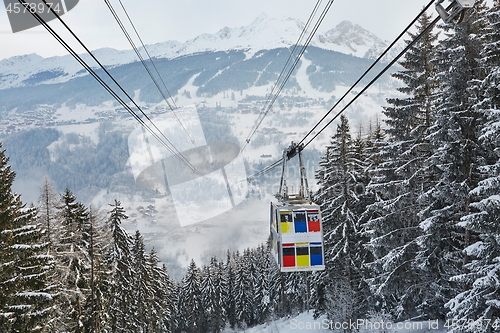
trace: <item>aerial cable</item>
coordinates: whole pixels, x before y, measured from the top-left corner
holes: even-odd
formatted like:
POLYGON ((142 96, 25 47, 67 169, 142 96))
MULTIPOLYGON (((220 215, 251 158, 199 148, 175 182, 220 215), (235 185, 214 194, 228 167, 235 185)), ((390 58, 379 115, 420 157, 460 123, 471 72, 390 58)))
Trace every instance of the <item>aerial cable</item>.
MULTIPOLYGON (((189 167, 192 171, 201 175, 201 173, 193 166, 189 162, 184 156, 178 152, 168 139, 166 140, 173 146, 170 147, 129 107, 117 93, 113 91, 78 54, 40 17, 36 11, 34 12, 30 11, 30 12, 39 23, 64 47, 111 95, 145 128, 168 150, 176 157, 189 167)), ((132 101, 143 114, 144 113, 116 81, 89 51, 70 29, 53 9, 49 6, 45 0, 41 0, 48 6, 51 11, 66 27, 94 59, 105 71, 115 83, 132 101)), ((24 0, 17 0, 29 11, 29 4, 24 0)), ((149 119, 147 115, 144 116, 149 119)), ((161 132, 160 133, 164 137, 165 137, 161 132)))
MULTIPOLYGON (((131 111, 130 107, 122 100, 120 96, 115 93, 95 72, 66 42, 39 16, 37 14, 35 17, 52 35, 84 68, 95 78, 102 87, 106 90, 121 104, 126 107, 129 112, 131 111)), ((131 114, 143 126, 148 127, 140 117, 138 117, 132 110, 131 114)), ((23 6, 28 3, 23 1, 19 1, 23 6)), ((167 145, 167 149, 171 149, 167 145)), ((153 131, 152 133, 154 136, 155 134, 153 131)), ((171 150, 172 154, 174 152, 171 150)))
MULTIPOLYGON (((243 146, 242 151, 244 150, 251 139, 255 134, 263 121, 271 109, 274 103, 277 99, 282 90, 285 85, 299 62, 301 57, 305 51, 319 27, 331 6, 334 0, 330 0, 320 16, 308 38, 302 47, 299 53, 284 79, 283 79, 277 92, 274 96, 270 103, 265 102, 268 104, 264 106, 265 111, 260 114, 258 118, 256 123, 252 129, 243 146)), ((302 37, 300 37, 296 45, 300 43, 302 37)), ((282 72, 283 73, 286 67, 286 65, 282 72)), ((280 78, 278 78, 278 82, 280 78)))
POLYGON ((278 90, 272 99, 274 89, 278 84, 296 48, 301 42, 306 29, 309 27, 311 19, 314 17, 321 2, 321 0, 319 0, 312 12, 307 23, 302 32, 277 80, 263 108, 263 112, 261 112, 255 124, 247 137, 241 150, 243 151, 257 131, 264 119, 271 109, 274 103, 277 99, 283 88, 296 67, 307 47, 310 43, 315 34, 334 1, 335 0, 330 0, 324 9, 313 29, 300 51, 294 62, 279 86, 278 90))
POLYGON ((94 60, 104 71, 108 76, 118 87, 153 126, 160 134, 170 145, 172 150, 175 151, 175 156, 192 169, 196 173, 201 174, 182 154, 171 142, 148 116, 116 80, 109 72, 99 61, 85 45, 76 35, 71 29, 53 9, 46 1, 47 0, 42 0, 45 4, 55 16, 71 34, 79 43, 94 60))
POLYGON ((246 181, 250 182, 250 181, 259 177, 267 173, 268 173, 277 167, 281 165, 284 161, 283 157, 273 163, 262 170, 256 173, 251 176, 247 177, 247 179, 243 181, 246 181))
POLYGON ((141 44, 156 72, 162 83, 162 84, 170 98, 172 105, 170 104, 163 94, 162 95, 164 98, 167 104, 172 111, 173 111, 178 108, 171 94, 157 68, 151 56, 137 30, 130 17, 121 0, 119 0, 119 2, 132 27, 136 34, 141 44))
MULTIPOLYGON (((109 0, 103 0, 106 4, 122 31, 125 35, 136 54, 160 93, 182 128, 188 137, 191 144, 193 144, 203 159, 209 164, 212 163, 201 152, 200 147, 196 146, 194 138, 191 136, 185 126, 168 100, 161 88, 158 82, 154 76, 127 30, 117 14, 109 0)), ((165 84, 154 62, 146 48, 137 30, 124 6, 120 0, 119 0, 120 4, 142 45, 148 56, 150 61, 153 65, 154 69, 162 82, 165 89, 169 95, 172 100, 174 106, 177 108, 168 89, 165 84)))
POLYGON ((265 109, 267 105, 270 101, 272 96, 286 69, 292 58, 292 57, 295 53, 296 48, 299 46, 302 41, 303 37, 308 29, 313 18, 315 16, 318 9, 322 1, 323 0, 318 0, 303 29, 299 37, 293 47, 285 64, 278 77, 275 84, 273 85, 264 105, 263 109, 265 109))
MULTIPOLYGON (((297 146, 302 150, 307 146, 322 132, 341 114, 375 82, 415 44, 436 25, 440 18, 438 17, 433 21, 417 36, 373 79, 369 84, 365 87, 339 112, 317 133, 305 144, 303 143, 306 139, 319 125, 325 118, 337 106, 340 101, 335 104, 328 112, 300 142, 297 146)), ((410 28, 424 13, 434 2, 434 0, 432 0, 406 28, 384 52, 376 61, 377 63, 410 28)), ((269 166, 247 178, 249 180, 253 179, 268 172, 271 169, 276 167, 283 162, 283 158, 276 161, 269 166)), ((372 64, 368 70, 358 80, 341 99, 345 98, 349 92, 353 89, 355 85, 359 83, 363 78, 376 64, 372 64)), ((448 10, 452 7, 453 3, 446 9, 448 10)))
POLYGON ((424 8, 411 22, 394 40, 385 50, 359 78, 345 93, 334 105, 318 122, 305 136, 299 143, 299 147, 306 139, 320 124, 351 92, 365 77, 385 56, 394 46, 408 31, 415 23, 427 10, 434 2, 434 0, 431 0, 424 8))
MULTIPOLYGON (((49 31, 56 40, 60 42, 63 47, 64 47, 101 85, 106 90, 123 106, 127 109, 136 120, 144 127, 156 138, 173 154, 175 154, 175 152, 163 142, 161 140, 156 133, 155 133, 145 124, 143 120, 138 117, 124 101, 108 86, 82 58, 41 18, 37 13, 33 13, 33 15, 40 23, 43 26, 49 31)), ((20 0, 19 2, 26 8, 28 4, 24 1, 20 0)))
POLYGON ((194 141, 189 134, 175 111, 178 108, 163 79, 151 56, 138 32, 126 9, 123 4, 121 0, 119 0, 121 6, 142 46, 148 57, 156 73, 160 79, 165 90, 169 96, 169 98, 166 97, 163 91, 160 87, 158 82, 149 68, 146 63, 132 39, 109 0, 105 0, 106 5, 107 5, 121 29, 124 33, 135 52, 151 78, 155 85, 167 104, 169 108, 174 114, 178 121, 182 127, 186 132, 192 142, 194 141), (170 103, 168 99, 171 99, 170 103))
POLYGON ((275 94, 273 99, 267 109, 266 115, 269 110, 270 110, 276 100, 293 72, 298 64, 301 58, 311 41, 320 26, 331 6, 334 0, 330 0, 329 2, 323 11, 320 17, 309 36, 305 43, 302 47, 290 70, 288 72, 285 78, 282 82, 277 93, 275 94))
MULTIPOLYGON (((412 47, 426 34, 437 24, 441 18, 439 16, 433 21, 417 36, 381 71, 377 75, 345 106, 317 133, 306 143, 304 144, 302 149, 306 147, 320 134, 353 103, 374 83, 391 67, 412 47)), ((303 142, 304 140, 300 141, 303 142)))

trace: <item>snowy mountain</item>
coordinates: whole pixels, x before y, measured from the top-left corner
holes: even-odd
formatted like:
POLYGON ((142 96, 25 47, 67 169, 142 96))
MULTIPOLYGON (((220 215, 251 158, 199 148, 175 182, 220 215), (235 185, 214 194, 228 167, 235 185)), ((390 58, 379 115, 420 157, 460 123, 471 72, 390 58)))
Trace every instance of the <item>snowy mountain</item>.
MULTIPOLYGON (((270 18, 263 14, 248 25, 234 28, 226 27, 214 34, 203 34, 184 43, 169 41, 146 46, 149 53, 156 58, 172 59, 206 52, 229 51, 244 51, 247 59, 253 57, 258 51, 285 48, 295 45, 304 27, 304 23, 296 19, 290 18, 270 18)), ((69 55, 44 58, 35 54, 16 56, 0 61, 0 89, 66 82, 77 77, 88 75, 78 62, 69 55)), ((377 57, 388 44, 361 27, 345 20, 323 35, 317 33, 309 45, 323 49, 367 59, 377 57)), ((108 48, 103 48, 92 52, 102 64, 108 67, 115 67, 136 62, 138 58, 133 50, 126 50, 122 51, 108 48)), ((98 66, 89 55, 82 55, 83 59, 92 67, 97 68, 98 66)), ((298 43, 304 44, 305 38, 298 43)), ((145 54, 141 48, 141 53, 145 54)))
POLYGON ((318 35, 313 45, 323 48, 340 52, 346 54, 350 54, 359 57, 372 59, 377 57, 387 48, 388 44, 373 34, 364 29, 360 26, 347 21, 343 21, 334 28, 328 31, 323 35, 318 35))

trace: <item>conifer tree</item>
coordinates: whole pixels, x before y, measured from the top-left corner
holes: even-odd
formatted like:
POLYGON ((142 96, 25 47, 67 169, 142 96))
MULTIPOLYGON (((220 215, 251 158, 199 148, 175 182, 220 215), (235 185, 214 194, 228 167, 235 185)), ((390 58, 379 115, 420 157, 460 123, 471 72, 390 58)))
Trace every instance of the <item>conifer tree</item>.
POLYGON ((103 218, 98 210, 91 206, 89 210, 88 218, 84 227, 84 234, 85 244, 88 254, 90 267, 89 278, 89 285, 90 291, 85 303, 85 317, 87 320, 84 325, 86 332, 90 332, 97 333, 101 332, 107 317, 107 311, 105 298, 106 292, 105 277, 108 271, 103 263, 103 258, 109 238, 104 228, 103 218))
POLYGON ((175 318, 176 308, 175 306, 177 302, 174 284, 169 276, 165 266, 160 267, 158 256, 156 251, 153 247, 149 254, 148 259, 150 274, 151 288, 154 296, 152 300, 151 309, 151 315, 150 332, 161 332, 172 333, 176 327, 175 318))
POLYGON ((179 318, 178 320, 179 324, 179 328, 181 332, 195 333, 205 330, 206 322, 203 308, 202 297, 200 291, 201 275, 193 259, 190 261, 186 275, 182 280, 179 292, 179 306, 178 310, 179 318))
POLYGON ((336 133, 332 138, 331 145, 327 148, 327 152, 321 163, 323 171, 318 180, 320 188, 315 197, 315 202, 321 205, 325 243, 325 271, 317 275, 318 279, 316 296, 319 298, 315 301, 318 313, 326 313, 329 319, 342 321, 356 318, 364 305, 362 300, 360 286, 361 279, 360 270, 363 253, 360 243, 360 232, 356 205, 359 199, 355 190, 356 186, 365 176, 358 171, 364 169, 355 155, 348 121, 346 117, 342 114, 336 133))
POLYGON ((20 196, 12 192, 12 185, 15 177, 15 173, 8 164, 8 160, 0 143, 0 331, 8 333, 13 332, 51 332, 53 301, 56 290, 50 279, 53 274, 53 257, 48 253, 49 245, 40 224, 36 221, 36 210, 32 208, 26 208, 21 201, 20 196))
POLYGON ((421 292, 420 314, 430 317, 444 319, 446 315, 444 304, 456 295, 463 286, 450 278, 463 273, 464 264, 470 260, 461 251, 474 241, 470 228, 465 230, 459 222, 461 218, 470 214, 471 204, 475 199, 468 193, 477 186, 482 177, 478 169, 484 162, 484 151, 478 141, 479 131, 484 120, 474 107, 475 99, 470 88, 476 80, 482 80, 484 73, 479 62, 485 25, 483 20, 477 20, 482 16, 485 9, 484 1, 477 2, 464 21, 458 25, 444 25, 447 36, 440 44, 433 62, 437 71, 436 78, 440 83, 440 90, 436 98, 435 125, 430 128, 428 138, 436 148, 426 162, 429 167, 430 175, 434 181, 433 186, 425 192, 419 199, 425 207, 418 212, 422 219, 421 226, 423 234, 416 239, 420 247, 417 256, 417 264, 425 278, 421 292))
POLYGON ((104 278, 107 280, 102 283, 106 286, 107 293, 105 297, 108 309, 108 318, 104 328, 105 330, 113 333, 118 332, 126 332, 129 327, 134 327, 132 308, 134 294, 132 289, 134 272, 133 267, 131 250, 132 244, 132 238, 121 226, 122 221, 128 218, 120 202, 115 200, 114 204, 109 205, 113 208, 109 213, 107 224, 110 234, 110 243, 105 254, 103 261, 108 271, 104 278))
POLYGON ((217 322, 216 328, 220 331, 224 329, 228 321, 226 308, 225 306, 227 297, 228 289, 227 291, 228 284, 227 277, 225 273, 225 265, 223 261, 218 261, 215 268, 218 280, 216 285, 217 285, 216 293, 218 301, 218 308, 216 312, 218 318, 221 318, 215 322, 217 322))
POLYGON ((78 202, 71 190, 66 189, 60 200, 60 204, 58 207, 58 223, 55 230, 61 230, 58 233, 59 237, 53 242, 57 264, 56 268, 60 285, 61 293, 58 302, 58 310, 59 325, 63 331, 83 332, 83 324, 86 320, 83 306, 90 292, 89 278, 90 268, 90 263, 87 249, 83 241, 84 237, 83 233, 85 224, 87 223, 88 213, 87 209, 82 203, 78 202))
POLYGON ((238 322, 241 327, 247 327, 253 323, 253 287, 252 289, 253 275, 252 266, 249 262, 249 249, 245 249, 243 256, 239 256, 240 260, 236 260, 235 279, 235 292, 234 296, 236 299, 235 309, 238 322))
POLYGON ((446 305, 450 310, 447 316, 461 320, 473 320, 490 325, 469 325, 464 331, 471 332, 492 332, 500 328, 500 288, 498 282, 500 274, 500 227, 497 220, 500 215, 500 199, 498 195, 500 187, 500 157, 498 153, 500 146, 500 131, 498 126, 500 119, 500 56, 498 49, 500 42, 500 1, 495 1, 493 6, 484 17, 489 21, 484 41, 484 47, 481 54, 481 64, 488 74, 485 79, 477 83, 477 101, 475 108, 484 115, 485 123, 481 130, 480 143, 486 151, 485 165, 479 168, 485 178, 468 194, 479 199, 470 204, 470 214, 463 216, 460 225, 478 235, 477 241, 465 249, 467 256, 472 259, 466 266, 466 271, 453 279, 470 287, 459 294, 446 305))
POLYGON ((223 306, 223 287, 222 283, 223 281, 221 273, 222 273, 219 269, 219 265, 216 258, 212 257, 209 265, 204 267, 203 272, 201 286, 201 292, 203 295, 203 305, 208 323, 208 331, 210 332, 219 333, 224 326, 225 318, 225 310, 223 306))
POLYGON ((152 303, 155 297, 151 284, 151 266, 149 265, 144 243, 143 238, 139 230, 136 230, 131 253, 132 257, 133 269, 134 274, 132 280, 133 302, 131 305, 135 323, 134 324, 137 332, 147 332, 151 322, 154 320, 151 315, 152 307, 152 303))
MULTIPOLYGON (((421 234, 419 212, 422 206, 417 201, 422 192, 430 188, 432 182, 428 175, 426 160, 432 152, 427 136, 429 127, 433 124, 434 96, 438 84, 432 62, 437 36, 432 30, 425 34, 405 55, 400 65, 404 68, 392 75, 404 84, 398 90, 404 97, 387 99, 389 106, 384 107, 387 141, 384 140, 379 127, 375 131, 375 141, 379 143, 372 151, 369 159, 372 164, 371 181, 366 190, 373 196, 373 203, 369 204, 362 217, 364 233, 371 238, 367 246, 375 259, 368 265, 371 277, 369 283, 380 304, 379 309, 389 313, 397 320, 410 318, 417 315, 417 306, 420 302, 420 289, 425 287, 422 283, 422 275, 415 266, 415 257, 419 247, 415 239, 421 234)), ((418 33, 422 33, 431 22, 431 17, 423 13, 418 22, 418 33)), ((410 34, 409 44, 416 36, 410 34)))
POLYGON ((261 244, 256 248, 254 258, 257 269, 254 285, 255 292, 254 293, 254 302, 256 306, 256 313, 255 315, 257 323, 261 324, 267 321, 271 315, 270 282, 270 260, 271 256, 266 246, 261 244))
POLYGON ((277 264, 273 262, 269 268, 269 291, 271 312, 272 316, 271 319, 273 319, 286 316, 287 314, 285 310, 287 308, 285 296, 285 282, 284 277, 279 268, 277 264))
POLYGON ((46 237, 48 242, 51 243, 58 238, 58 231, 56 228, 56 219, 57 195, 52 182, 46 175, 43 180, 41 191, 39 198, 39 211, 40 221, 44 223, 44 227, 46 230, 46 237))
POLYGON ((235 294, 236 296, 235 275, 235 260, 233 259, 234 255, 231 254, 228 249, 224 270, 225 274, 226 287, 227 286, 226 292, 224 295, 224 306, 227 318, 227 323, 230 328, 233 329, 235 328, 237 323, 236 310, 236 301, 235 294))

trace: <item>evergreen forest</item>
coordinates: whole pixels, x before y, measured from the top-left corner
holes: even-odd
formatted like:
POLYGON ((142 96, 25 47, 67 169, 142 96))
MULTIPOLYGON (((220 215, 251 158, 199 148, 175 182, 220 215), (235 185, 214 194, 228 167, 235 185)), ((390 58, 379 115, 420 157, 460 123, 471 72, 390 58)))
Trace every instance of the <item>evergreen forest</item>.
MULTIPOLYGON (((9 165, 8 151, 0 150, 0 332, 186 332, 191 333, 236 331, 308 310, 337 322, 369 318, 395 322, 404 321, 441 320, 449 332, 476 333, 500 332, 500 0, 488 6, 485 0, 478 0, 462 24, 447 24, 428 32, 407 52, 393 76, 400 81, 399 97, 388 100, 382 111, 384 118, 364 130, 352 130, 347 117, 341 116, 316 172, 319 189, 314 195, 314 201, 321 206, 325 252, 325 271, 281 273, 270 257, 267 244, 240 252, 228 252, 226 258, 212 258, 209 264, 202 267, 191 261, 181 282, 173 280, 153 249, 147 251, 141 232, 129 235, 121 225, 128 216, 118 200, 100 209, 83 205, 68 188, 59 196, 46 177, 37 206, 26 206, 12 189, 15 173, 9 165)), ((423 15, 418 22, 417 33, 424 31, 431 21, 431 16, 423 15)))

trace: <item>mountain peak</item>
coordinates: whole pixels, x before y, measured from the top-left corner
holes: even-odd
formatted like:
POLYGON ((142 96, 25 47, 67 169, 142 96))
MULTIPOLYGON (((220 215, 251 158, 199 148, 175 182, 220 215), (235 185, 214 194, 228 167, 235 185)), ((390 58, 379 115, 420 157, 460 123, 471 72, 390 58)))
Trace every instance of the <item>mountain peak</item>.
POLYGON ((334 28, 328 31, 323 35, 318 37, 321 44, 333 44, 338 46, 342 51, 340 52, 354 55, 360 57, 371 58, 375 51, 385 47, 386 43, 382 40, 370 32, 360 26, 349 21, 342 21, 334 28))
POLYGON ((264 12, 262 12, 257 18, 252 21, 251 25, 257 25, 266 20, 268 20, 268 15, 264 12))

